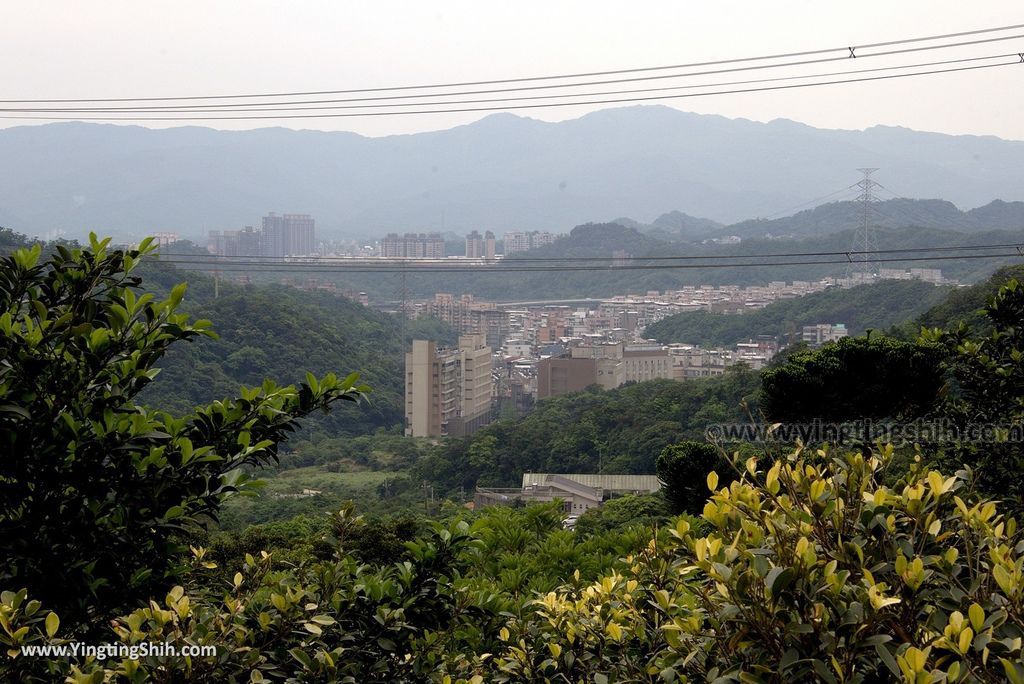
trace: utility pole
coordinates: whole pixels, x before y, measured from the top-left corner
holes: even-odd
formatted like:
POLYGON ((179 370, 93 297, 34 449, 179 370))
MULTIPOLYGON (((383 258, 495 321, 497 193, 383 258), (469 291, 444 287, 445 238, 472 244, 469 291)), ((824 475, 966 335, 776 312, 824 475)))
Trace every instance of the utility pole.
POLYGON ((407 275, 405 268, 405 263, 403 259, 401 266, 399 286, 396 293, 399 306, 398 312, 399 316, 398 326, 401 343, 404 350, 406 343, 406 333, 408 313, 408 298, 407 275))
POLYGON ((862 264, 856 272, 865 272, 869 274, 878 275, 879 271, 876 255, 878 249, 877 236, 872 221, 872 204, 877 201, 874 195, 873 189, 883 187, 870 177, 878 168, 861 168, 857 170, 864 176, 856 185, 861 191, 857 199, 860 206, 860 224, 855 233, 851 252, 861 252, 861 254, 850 254, 847 269, 847 278, 853 278, 855 271, 855 265, 862 264))

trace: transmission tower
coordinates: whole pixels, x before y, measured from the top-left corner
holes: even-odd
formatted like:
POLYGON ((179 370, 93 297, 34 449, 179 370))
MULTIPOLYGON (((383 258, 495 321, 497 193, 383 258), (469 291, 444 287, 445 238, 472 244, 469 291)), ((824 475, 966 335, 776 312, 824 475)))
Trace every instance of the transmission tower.
POLYGON ((857 171, 863 174, 863 178, 856 185, 861 191, 857 199, 860 206, 860 224, 855 233, 851 252, 862 252, 858 254, 851 254, 847 269, 847 277, 852 278, 855 273, 865 273, 878 276, 879 270, 875 255, 878 249, 877 236, 872 221, 873 215, 872 206, 877 200, 873 191, 882 186, 870 177, 878 168, 861 168, 857 171))

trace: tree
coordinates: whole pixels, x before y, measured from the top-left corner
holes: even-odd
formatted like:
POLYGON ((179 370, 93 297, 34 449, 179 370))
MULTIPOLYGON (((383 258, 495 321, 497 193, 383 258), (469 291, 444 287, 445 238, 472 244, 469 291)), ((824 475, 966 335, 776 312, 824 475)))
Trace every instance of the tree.
POLYGON ((268 381, 258 388, 242 389, 240 398, 217 402, 182 419, 137 405, 132 399, 159 373, 155 366, 172 343, 211 335, 208 321, 189 322, 187 316, 175 312, 185 294, 185 284, 176 286, 164 302, 137 293, 141 280, 131 272, 153 248, 147 239, 137 249, 113 250, 93 235, 87 248, 56 247, 56 253, 40 264, 40 246, 19 250, 0 261, 0 546, 0 585, 23 587, 61 613, 66 624, 86 626, 160 589, 175 575, 176 532, 216 515, 221 502, 232 493, 245 492, 254 486, 242 468, 276 461, 278 445, 297 425, 295 419, 340 400, 356 401, 368 390, 354 373, 342 381, 330 374, 319 381, 310 374, 301 386, 279 387, 268 381))
POLYGON ((632 525, 640 525, 648 527, 667 521, 669 511, 666 498, 659 493, 652 494, 627 495, 611 499, 599 507, 588 510, 579 519, 575 527, 577 533, 583 535, 591 535, 632 525))
POLYGON ((986 304, 979 312, 990 327, 986 334, 979 336, 972 328, 962 324, 950 331, 924 330, 921 338, 927 343, 938 343, 951 352, 947 366, 954 375, 958 390, 949 405, 951 409, 971 419, 984 421, 1017 420, 1024 416, 1024 284, 1012 278, 987 299, 986 304))
POLYGON ((938 399, 944 383, 942 369, 943 349, 931 344, 903 342, 889 337, 871 336, 870 332, 867 336, 842 339, 819 349, 792 353, 783 364, 762 371, 762 409, 769 420, 790 423, 808 423, 816 420, 826 423, 864 421, 864 444, 871 442, 869 420, 918 418, 928 412, 938 399))
POLYGON ((659 480, 664 488, 665 495, 674 513, 698 514, 703 510, 707 497, 705 482, 709 472, 718 471, 723 480, 730 479, 731 467, 716 447, 711 444, 693 441, 688 441, 666 447, 657 458, 656 469, 659 480))
POLYGON ((977 470, 981 486, 991 494, 1005 499, 1018 510, 1024 509, 1024 451, 1021 447, 1020 435, 1024 430, 1024 284, 1012 278, 987 298, 986 305, 976 313, 983 320, 977 327, 962 324, 951 330, 923 329, 921 338, 924 342, 941 346, 948 354, 945 366, 952 378, 955 389, 943 402, 939 412, 960 431, 959 437, 938 459, 943 465, 956 467, 966 462, 977 470), (982 444, 971 432, 989 442, 982 444), (1011 440, 1010 431, 1016 431, 1017 437, 1011 440), (978 335, 979 326, 987 332, 978 335), (984 427, 985 433, 974 430, 984 427))

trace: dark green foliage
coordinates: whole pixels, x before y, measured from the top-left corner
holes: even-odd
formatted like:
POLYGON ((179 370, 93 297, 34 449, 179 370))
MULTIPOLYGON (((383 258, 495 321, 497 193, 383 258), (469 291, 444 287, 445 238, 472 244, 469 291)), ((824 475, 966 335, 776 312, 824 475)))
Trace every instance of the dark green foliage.
POLYGON ((354 437, 330 437, 321 434, 313 435, 307 439, 297 439, 288 443, 291 449, 288 455, 282 457, 280 468, 290 468, 317 465, 324 466, 326 470, 338 471, 367 469, 388 471, 403 470, 412 465, 425 451, 429 443, 427 440, 408 438, 401 435, 376 433, 372 435, 362 435, 354 437))
MULTIPOLYGON (((446 648, 457 643, 471 652, 491 646, 498 628, 505 620, 485 600, 470 602, 469 593, 458 587, 459 579, 480 545, 463 522, 447 528, 437 526, 408 546, 408 563, 381 568, 362 565, 349 555, 334 561, 289 567, 268 554, 249 555, 228 582, 212 591, 194 583, 188 587, 176 586, 152 606, 169 611, 154 614, 153 608, 142 608, 119 620, 107 638, 121 638, 133 632, 147 641, 198 644, 224 639, 216 658, 190 659, 173 656, 151 656, 132 667, 127 661, 81 660, 80 668, 101 678, 105 666, 119 669, 118 676, 134 678, 125 670, 139 666, 151 681, 227 682, 278 681, 293 675, 300 681, 389 683, 427 681, 449 656, 446 648)), ((5 681, 60 681, 55 672, 67 672, 69 659, 21 658, 0 662, 0 677, 5 681)), ((4 591, 0 610, 20 628, 22 620, 36 623, 23 613, 24 598, 4 591)))
POLYGON ((242 466, 257 466, 277 459, 278 443, 295 429, 297 418, 341 400, 357 400, 367 388, 356 385, 356 374, 342 381, 329 374, 319 381, 311 374, 299 388, 264 383, 255 389, 243 389, 240 398, 218 402, 180 419, 136 406, 134 398, 156 375, 155 367, 171 344, 208 335, 209 321, 189 322, 187 315, 176 313, 186 286, 174 287, 165 301, 138 294, 139 279, 130 274, 148 248, 148 240, 136 250, 114 251, 93 236, 87 249, 59 247, 48 261, 39 264, 40 247, 18 251, 0 261, 0 509, 0 585, 25 587, 63 613, 71 624, 87 624, 150 593, 174 573, 172 534, 202 518, 215 516, 224 497, 251 486, 242 466))
POLYGON ((223 507, 220 518, 221 529, 239 530, 251 525, 285 520, 300 515, 314 515, 326 510, 333 510, 350 500, 357 503, 361 511, 375 515, 411 509, 423 510, 424 495, 418 483, 412 482, 404 473, 359 470, 338 472, 316 467, 284 469, 276 473, 260 473, 264 486, 253 495, 228 501, 223 507))
POLYGON ((955 328, 959 322, 964 322, 977 332, 988 331, 991 327, 991 322, 986 319, 983 310, 988 299, 1001 287, 1013 279, 1024 281, 1024 263, 1001 268, 990 277, 969 287, 956 289, 949 293, 944 301, 928 310, 909 325, 910 340, 923 328, 955 328))
POLYGON ((743 402, 754 398, 759 381, 755 373, 737 368, 721 377, 684 382, 661 380, 630 385, 609 391, 595 389, 540 401, 532 413, 515 421, 501 421, 485 428, 471 438, 448 440, 419 460, 413 469, 413 477, 437 483, 441 492, 473 491, 475 485, 519 486, 523 472, 589 472, 654 474, 656 457, 666 446, 688 439, 702 439, 708 424, 722 422, 745 422, 748 418, 743 402))
MULTIPOLYGON (((0 660, 3 681, 171 681, 486 682, 754 682, 1024 682, 1020 635, 1024 621, 1024 585, 1021 532, 996 504, 979 497, 966 470, 948 478, 936 471, 914 469, 892 488, 880 483, 893 452, 889 447, 877 455, 796 452, 761 471, 756 458, 735 464, 742 477, 728 488, 710 480, 713 491, 698 529, 684 516, 656 530, 635 526, 585 538, 560 528, 558 504, 486 510, 474 524, 437 525, 407 545, 402 563, 385 567, 365 566, 349 555, 325 561, 280 562, 276 554, 251 554, 225 573, 209 566, 210 550, 198 548, 185 583, 113 622, 106 638, 118 643, 167 642, 217 646, 217 657, 65 658, 14 657, 0 660)), ((74 638, 49 609, 23 592, 0 592, 0 645, 13 650, 22 645, 64 645, 74 638)), ((332 525, 342 545, 364 523, 344 509, 332 525)))
POLYGON ((408 555, 407 544, 414 541, 422 531, 422 525, 419 519, 409 514, 379 519, 366 520, 354 514, 354 506, 349 503, 342 506, 338 512, 330 515, 330 528, 338 555, 349 555, 364 563, 380 566, 390 565, 398 562, 408 555))
MULTIPOLYGON (((370 433, 379 428, 394 428, 404 423, 404 350, 400 320, 327 292, 311 292, 280 284, 243 286, 221 282, 219 297, 215 298, 212 279, 205 275, 180 271, 162 262, 147 259, 142 271, 146 287, 159 295, 169 290, 172 284, 187 278, 190 284, 190 295, 182 302, 182 311, 214 321, 218 337, 171 350, 160 364, 161 374, 140 398, 144 402, 181 412, 232 392, 239 384, 260 384, 265 376, 298 382, 306 369, 316 375, 359 369, 362 378, 374 387, 373 400, 360 407, 341 408, 329 415, 309 420, 304 435, 321 431, 332 436, 370 433)), ((455 331, 434 318, 407 322, 406 337, 422 336, 451 342, 455 331)))
POLYGON ((574 528, 579 535, 594 535, 631 526, 641 526, 651 528, 665 523, 669 518, 671 512, 664 491, 652 494, 626 495, 608 500, 602 506, 590 510, 580 516, 574 528))
POLYGON ((620 565, 622 557, 641 551, 654 536, 653 523, 666 519, 664 502, 655 497, 624 497, 608 502, 593 515, 589 513, 582 516, 575 530, 564 529, 562 522, 565 514, 559 502, 530 505, 522 508, 486 507, 470 528, 483 542, 480 555, 465 575, 471 586, 503 592, 522 605, 539 593, 548 592, 567 582, 576 581, 575 572, 581 581, 593 581, 620 565), (599 515, 606 512, 610 515, 606 522, 599 515))
POLYGON ((968 463, 978 471, 980 484, 987 492, 1005 499, 1017 510, 1024 508, 1024 449, 1021 440, 1024 433, 1024 284, 1012 278, 988 298, 984 307, 977 312, 984 322, 975 328, 961 323, 952 330, 924 329, 922 339, 930 344, 938 344, 949 352, 946 365, 955 389, 940 406, 940 414, 962 430, 971 426, 988 426, 987 435, 966 433, 938 457, 939 463, 947 466, 968 463))
POLYGON ((913 317, 942 301, 951 290, 920 281, 901 281, 893 280, 847 289, 836 288, 793 299, 775 301, 764 308, 739 315, 698 311, 680 313, 648 326, 644 335, 664 343, 681 342, 706 346, 729 346, 764 334, 786 339, 794 331, 798 336, 802 326, 825 322, 845 323, 851 335, 860 335, 868 329, 886 329, 913 317))
POLYGON ((668 446, 659 454, 656 464, 657 474, 662 484, 665 497, 673 513, 687 513, 691 515, 700 515, 707 500, 707 473, 714 471, 718 473, 720 482, 726 485, 734 479, 732 466, 723 456, 717 447, 705 442, 687 441, 679 444, 668 446))
POLYGON ((330 536, 330 518, 322 514, 303 516, 297 516, 291 519, 250 526, 241 531, 210 531, 200 528, 191 530, 186 540, 191 547, 206 548, 206 559, 217 563, 219 571, 206 581, 207 586, 215 587, 221 582, 229 582, 235 569, 243 565, 247 554, 258 557, 262 551, 272 553, 277 560, 297 565, 315 560, 327 560, 334 556, 338 548, 330 536))
POLYGON ((971 419, 992 422, 1003 420, 1016 420, 1024 416, 1024 285, 1021 281, 1010 280, 988 299, 983 311, 990 328, 988 334, 971 338, 971 330, 963 325, 940 339, 956 352, 949 362, 957 382, 959 407, 971 419))
POLYGON ((914 418, 925 414, 936 401, 943 384, 941 366, 943 351, 934 345, 911 343, 876 335, 842 339, 817 350, 808 350, 791 354, 784 364, 762 371, 762 410, 770 420, 791 423, 806 423, 816 420, 832 423, 874 419, 914 418))

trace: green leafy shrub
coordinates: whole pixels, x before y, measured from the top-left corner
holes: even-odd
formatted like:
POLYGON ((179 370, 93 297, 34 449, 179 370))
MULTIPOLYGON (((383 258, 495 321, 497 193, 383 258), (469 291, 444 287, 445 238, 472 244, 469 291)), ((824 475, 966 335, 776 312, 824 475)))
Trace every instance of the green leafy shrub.
POLYGON ((868 335, 856 338, 847 337, 816 350, 798 351, 788 356, 782 365, 769 368, 762 372, 763 411, 770 420, 789 423, 808 423, 815 420, 831 423, 865 420, 912 419, 926 414, 936 403, 944 382, 942 368, 943 350, 933 344, 904 342, 892 338, 868 335))
POLYGON ((627 495, 608 500, 602 506, 590 510, 580 516, 574 528, 579 535, 594 535, 631 526, 644 526, 648 528, 666 523, 670 514, 666 499, 661 491, 653 494, 627 495))
POLYGON ((879 480, 893 452, 888 447, 881 454, 836 456, 824 450, 813 455, 800 450, 762 471, 751 458, 739 480, 720 488, 714 473, 707 478, 713 494, 702 515, 714 530, 704 536, 694 535, 685 519, 678 521, 672 545, 634 556, 628 573, 551 593, 537 603, 538 613, 501 633, 507 647, 493 665, 496 678, 507 681, 592 681, 601 675, 609 681, 820 682, 1024 682, 1024 541, 1014 521, 999 514, 997 505, 976 495, 969 470, 948 478, 933 470, 912 472, 898 487, 885 487, 879 480))
POLYGON ((0 258, 0 502, 0 586, 27 587, 30 594, 61 614, 67 625, 93 626, 106 616, 166 587, 176 572, 174 535, 198 520, 214 516, 227 495, 252 488, 242 468, 275 461, 279 442, 295 429, 297 418, 341 400, 357 401, 367 390, 355 373, 340 381, 331 373, 319 381, 310 374, 300 387, 279 387, 268 381, 258 388, 242 389, 239 399, 219 401, 182 419, 138 406, 133 399, 159 373, 155 366, 173 343, 211 335, 208 321, 191 322, 176 311, 185 293, 185 285, 176 286, 164 302, 136 293, 141 281, 130 273, 151 249, 149 240, 129 251, 108 250, 109 241, 91 237, 88 249, 61 246, 42 264, 39 245, 0 258))
MULTIPOLYGON (((293 568, 277 566, 271 554, 248 555, 242 568, 220 590, 174 586, 164 597, 115 620, 106 639, 119 644, 165 643, 216 647, 217 656, 187 658, 165 655, 145 655, 139 659, 47 658, 17 656, 17 647, 29 644, 67 645, 70 640, 58 618, 22 593, 4 592, 0 600, 0 643, 12 650, 0 666, 0 680, 49 682, 66 677, 72 682, 129 681, 255 682, 266 681, 386 682, 427 680, 448 666, 459 670, 460 653, 487 649, 486 634, 496 633, 502 617, 486 606, 489 599, 455 587, 478 542, 469 535, 466 522, 447 528, 435 527, 430 535, 409 545, 410 560, 385 568, 373 569, 345 556, 336 561, 293 568)), ((204 549, 194 549, 197 569, 206 564, 204 549)))

